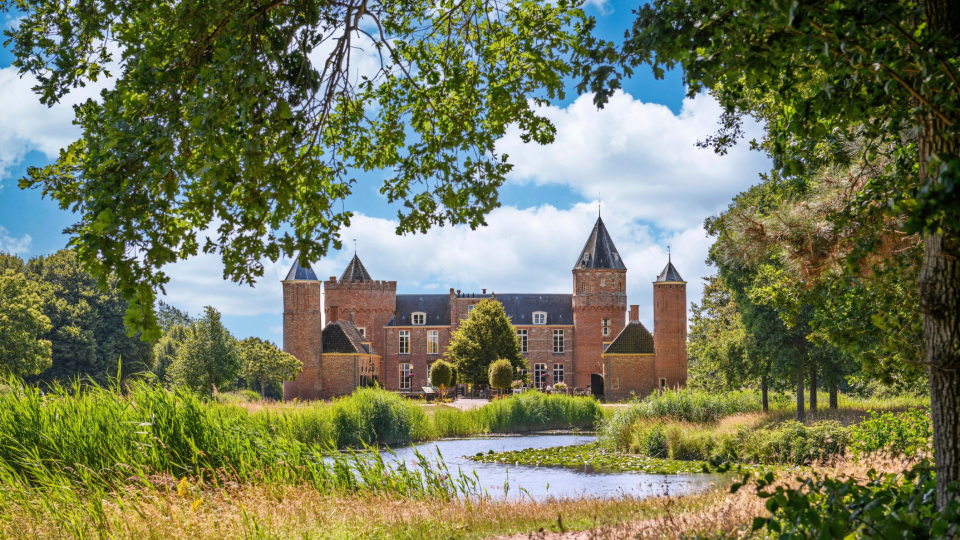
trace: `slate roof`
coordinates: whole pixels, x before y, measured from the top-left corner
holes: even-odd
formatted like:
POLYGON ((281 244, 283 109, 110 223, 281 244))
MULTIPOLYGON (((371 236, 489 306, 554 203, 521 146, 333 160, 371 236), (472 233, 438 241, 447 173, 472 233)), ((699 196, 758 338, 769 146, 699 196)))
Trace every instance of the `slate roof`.
POLYGON ((497 294, 496 299, 503 305, 514 326, 533 325, 532 313, 536 311, 543 311, 547 313, 547 325, 573 325, 572 294, 497 294))
POLYGON ((352 322, 343 320, 332 322, 326 325, 322 331, 321 340, 322 353, 368 354, 377 354, 370 346, 363 343, 363 339, 352 322))
POLYGON ((573 269, 626 269, 624 264, 601 218, 599 217, 573 269))
POLYGON ((284 280, 284 281, 295 280, 308 280, 317 281, 317 277, 311 268, 307 267, 305 268, 300 266, 299 262, 295 259, 293 265, 284 280))
POLYGON ((356 282, 373 281, 372 277, 369 274, 356 254, 355 254, 346 268, 340 279, 340 282, 356 282))
POLYGON ((449 294, 396 294, 396 308, 397 314, 387 326, 412 326, 412 312, 424 312, 426 316, 425 326, 447 326, 451 324, 451 310, 449 294))
MULTIPOLYGON (((572 294, 497 294, 493 295, 475 294, 465 294, 460 298, 483 299, 494 298, 501 303, 514 325, 533 325, 532 314, 536 311, 543 311, 547 313, 547 325, 573 325, 572 294)), ((451 310, 449 294, 400 294, 396 296, 397 314, 387 326, 411 326, 413 312, 424 312, 426 316, 425 326, 446 326, 451 324, 451 310)))
POLYGON ((668 259, 668 264, 657 278, 655 282, 684 282, 684 281, 676 269, 668 259))
POLYGON ((654 344, 653 337, 640 321, 630 321, 609 346, 603 354, 654 354, 654 344))

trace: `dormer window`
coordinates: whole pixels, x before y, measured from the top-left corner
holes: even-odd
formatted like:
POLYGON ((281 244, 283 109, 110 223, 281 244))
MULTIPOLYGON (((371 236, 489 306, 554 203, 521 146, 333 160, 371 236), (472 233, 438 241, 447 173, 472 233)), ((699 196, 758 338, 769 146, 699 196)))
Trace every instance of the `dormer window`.
POLYGON ((546 312, 533 312, 533 323, 537 325, 542 325, 546 324, 547 315, 546 312))
POLYGON ((422 312, 416 312, 412 314, 412 325, 424 325, 426 318, 426 314, 422 312))

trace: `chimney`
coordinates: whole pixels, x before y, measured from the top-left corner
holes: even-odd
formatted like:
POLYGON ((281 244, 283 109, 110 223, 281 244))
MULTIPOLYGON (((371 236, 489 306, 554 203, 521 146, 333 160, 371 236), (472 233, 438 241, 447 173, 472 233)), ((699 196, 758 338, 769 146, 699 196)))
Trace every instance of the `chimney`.
POLYGON ((632 322, 639 321, 639 305, 630 305, 629 321, 632 322))
POLYGON ((335 306, 330 306, 330 316, 331 320, 327 322, 334 322, 339 320, 339 313, 338 306, 333 305, 335 306))
POLYGON ((449 291, 450 297, 451 299, 455 298, 455 292, 454 288, 451 287, 449 291))
POLYGON ((329 281, 335 283, 337 282, 337 278, 335 276, 331 276, 329 279, 329 281))
POLYGON ((485 289, 482 289, 482 294, 486 295, 487 289, 483 288, 485 289))

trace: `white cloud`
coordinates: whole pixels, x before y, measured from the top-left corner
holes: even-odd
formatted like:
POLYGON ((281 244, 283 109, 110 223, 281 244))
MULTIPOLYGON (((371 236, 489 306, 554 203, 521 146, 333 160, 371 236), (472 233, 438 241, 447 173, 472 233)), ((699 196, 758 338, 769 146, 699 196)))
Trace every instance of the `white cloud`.
POLYGON ((27 233, 18 238, 10 235, 8 230, 0 225, 0 252, 15 254, 22 256, 28 254, 30 251, 32 239, 27 233))
POLYGON ((73 124, 74 116, 73 105, 99 96, 100 90, 112 82, 108 79, 102 79, 97 83, 90 83, 85 87, 73 89, 61 102, 50 107, 41 104, 38 95, 31 89, 39 83, 33 75, 20 76, 14 67, 0 68, 0 96, 4 96, 0 111, 0 180, 6 176, 10 168, 16 165, 31 151, 40 151, 52 160, 58 157, 60 150, 79 138, 81 130, 73 124))
MULTIPOLYGON (((724 208, 736 193, 757 182, 758 172, 770 169, 769 159, 758 152, 751 152, 743 142, 723 157, 710 150, 697 149, 694 144, 716 131, 722 108, 709 95, 685 100, 678 116, 662 105, 642 102, 619 91, 602 110, 597 110, 590 95, 581 96, 566 108, 546 107, 539 110, 557 126, 556 142, 548 146, 522 143, 517 129, 512 129, 498 146, 498 150, 508 155, 515 166, 511 181, 566 185, 586 198, 595 200, 600 194, 608 213, 646 222, 658 228, 685 230, 700 225, 704 218, 724 208)), ((761 128, 753 120, 744 124, 748 139, 761 134, 761 128)))
MULTIPOLYGON (((489 226, 473 231, 466 227, 437 228, 424 235, 395 236, 395 221, 361 215, 354 217, 351 227, 341 232, 344 239, 357 239, 359 256, 374 279, 398 281, 398 292, 446 293, 451 287, 477 293, 483 288, 504 293, 527 292, 572 293, 572 268, 596 219, 596 208, 591 204, 579 204, 568 210, 561 210, 548 205, 526 209, 507 207, 497 209, 488 217, 489 226)), ((665 266, 667 259, 666 246, 671 245, 675 265, 688 283, 688 299, 699 299, 702 288, 699 278, 709 273, 703 261, 710 243, 700 226, 655 238, 645 225, 615 215, 603 218, 628 268, 627 290, 630 303, 641 305, 641 320, 652 326, 652 282, 665 266)), ((282 310, 282 287, 280 283, 292 261, 288 260, 267 264, 265 276, 253 289, 222 281, 222 264, 216 255, 203 255, 171 267, 167 301, 192 313, 199 313, 204 305, 212 305, 225 314, 236 315, 279 314, 282 310)), ((346 249, 318 262, 312 267, 320 280, 341 275, 353 254, 352 249, 346 249)))

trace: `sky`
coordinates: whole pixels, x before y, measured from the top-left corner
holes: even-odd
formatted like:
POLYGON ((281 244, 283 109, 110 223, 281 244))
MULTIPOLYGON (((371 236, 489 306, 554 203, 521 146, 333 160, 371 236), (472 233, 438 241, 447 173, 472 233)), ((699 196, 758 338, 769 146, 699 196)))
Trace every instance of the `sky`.
MULTIPOLYGON (((733 196, 755 184, 772 165, 768 157, 741 144, 722 157, 694 145, 716 131, 721 109, 709 95, 687 100, 680 73, 669 71, 663 80, 655 80, 647 68, 640 68, 602 111, 595 108, 589 95, 578 96, 571 83, 566 99, 541 110, 557 127, 556 142, 547 146, 523 143, 514 129, 498 142, 497 151, 509 155, 514 168, 500 194, 501 207, 488 214, 486 228, 441 227, 422 235, 395 235, 397 208, 378 193, 385 173, 362 174, 344 206, 355 213, 351 227, 341 232, 345 247, 313 265, 318 277, 340 276, 355 250, 374 279, 398 281, 398 293, 438 293, 454 288, 477 293, 482 288, 504 293, 572 293, 572 268, 600 212, 627 269, 628 304, 640 304, 641 321, 652 330, 652 282, 667 263, 668 245, 674 264, 687 282, 688 303, 701 300, 702 278, 714 272, 705 262, 712 241, 703 230, 704 219, 725 209, 733 196)), ((71 105, 97 95, 109 80, 78 89, 53 108, 42 106, 30 88, 36 83, 10 66, 12 56, 6 47, 0 51, 0 250, 27 258, 64 249, 69 239, 63 232, 77 217, 36 190, 20 190, 17 183, 29 167, 52 163, 62 148, 79 137, 71 105)), ((226 326, 239 338, 254 336, 282 343, 282 280, 292 260, 265 261, 265 276, 252 287, 224 281, 218 255, 201 255, 165 268, 171 279, 164 300, 195 315, 209 304, 221 312, 226 326)), ((597 19, 598 34, 618 42, 633 20, 634 2, 592 0, 585 9, 597 19)), ((760 125, 746 124, 746 140, 762 135, 760 125)), ((0 14, 0 27, 14 24, 9 14, 0 14)))

